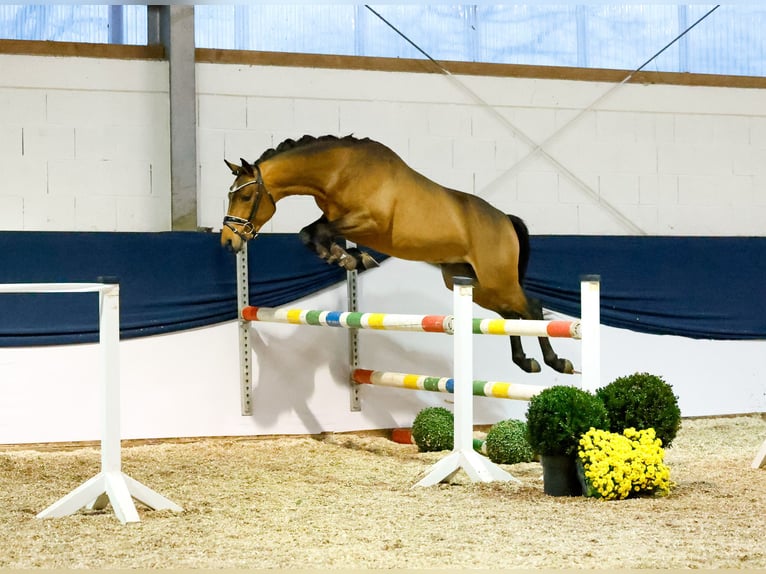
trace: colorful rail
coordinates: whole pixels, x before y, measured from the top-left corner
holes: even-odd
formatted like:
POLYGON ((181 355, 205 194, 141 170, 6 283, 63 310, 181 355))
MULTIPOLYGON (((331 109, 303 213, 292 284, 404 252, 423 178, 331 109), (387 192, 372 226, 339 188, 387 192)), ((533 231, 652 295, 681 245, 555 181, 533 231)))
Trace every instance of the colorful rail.
MULTIPOLYGON (((454 334, 454 317, 450 315, 425 315, 352 312, 275 308, 249 306, 242 309, 242 318, 247 321, 253 321, 332 327, 403 331, 432 332, 454 334)), ((581 326, 580 321, 515 320, 473 318, 473 334, 513 335, 568 338, 581 339, 581 326)))
MULTIPOLYGON (((355 369, 352 373, 352 381, 358 384, 368 384, 380 386, 447 393, 454 393, 454 379, 447 377, 440 377, 363 369, 355 369)), ((481 380, 474 380, 472 384, 472 395, 479 396, 527 401, 546 387, 541 386, 481 380)))

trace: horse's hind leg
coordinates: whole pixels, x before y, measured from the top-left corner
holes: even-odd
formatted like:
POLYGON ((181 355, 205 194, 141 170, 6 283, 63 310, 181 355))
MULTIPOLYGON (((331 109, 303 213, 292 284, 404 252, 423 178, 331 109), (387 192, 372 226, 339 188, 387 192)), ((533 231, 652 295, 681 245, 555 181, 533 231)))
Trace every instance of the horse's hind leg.
MULTIPOLYGON (((536 359, 527 357, 523 349, 523 348, 520 336, 513 335, 510 336, 510 340, 512 355, 512 361, 524 371, 528 373, 533 373, 540 372, 541 368, 539 363, 536 359)), ((504 319, 519 319, 521 315, 514 313, 500 313, 504 319)))
MULTIPOLYGON (((545 364, 557 371, 563 373, 574 373, 573 364, 569 360, 559 358, 553 349, 547 337, 538 337, 539 342, 545 364)), ((520 336, 510 336, 511 349, 513 362, 526 372, 532 373, 541 371, 540 365, 536 359, 525 356, 520 336)), ((497 311, 504 319, 534 319, 539 320, 543 319, 542 307, 539 301, 534 299, 525 299, 525 313, 510 311, 505 312, 497 311)))
POLYGON ((526 372, 531 373, 541 372, 540 364, 533 358, 528 358, 526 356, 521 343, 521 338, 518 336, 510 336, 510 340, 512 353, 512 358, 513 362, 526 372))
MULTIPOLYGON (((525 353, 519 336, 511 336, 510 339, 512 355, 512 361, 524 371, 530 373, 540 372, 541 368, 537 360, 533 358, 528 358, 525 353)), ((469 263, 452 263, 440 265, 444 282, 447 288, 451 290, 454 288, 454 277, 461 276, 477 279, 474 268, 469 263)), ((493 309, 505 319, 517 319, 521 318, 521 314, 514 312, 503 312, 499 310, 493 309)), ((477 286, 479 293, 474 293, 480 295, 481 290, 481 285, 477 286)), ((479 296, 478 304, 482 304, 481 297, 479 296)))
MULTIPOLYGON (((538 340, 542 352, 544 361, 547 365, 556 371, 561 373, 570 374, 574 373, 574 368, 572 363, 567 359, 559 358, 553 349, 548 337, 539 337, 538 340)), ((543 313, 540 301, 535 299, 529 299, 529 305, 530 311, 534 319, 543 320, 543 313)))

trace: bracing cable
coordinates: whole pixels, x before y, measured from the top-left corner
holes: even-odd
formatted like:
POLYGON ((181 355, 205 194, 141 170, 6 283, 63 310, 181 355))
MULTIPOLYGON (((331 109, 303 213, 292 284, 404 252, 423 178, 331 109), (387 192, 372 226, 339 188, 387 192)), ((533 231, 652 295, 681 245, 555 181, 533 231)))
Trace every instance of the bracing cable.
POLYGON ((530 151, 488 185, 490 187, 499 180, 506 177, 535 155, 541 154, 595 201, 635 234, 646 236, 646 232, 589 186, 568 168, 547 152, 545 148, 550 142, 585 114, 593 109, 621 86, 628 82, 639 72, 688 33, 721 6, 716 5, 674 38, 637 68, 629 73, 624 79, 610 88, 586 107, 581 110, 541 143, 537 143, 515 126, 493 106, 470 88, 378 12, 369 5, 365 5, 366 8, 431 62, 460 89, 469 95, 472 99, 490 112, 530 147, 530 151))

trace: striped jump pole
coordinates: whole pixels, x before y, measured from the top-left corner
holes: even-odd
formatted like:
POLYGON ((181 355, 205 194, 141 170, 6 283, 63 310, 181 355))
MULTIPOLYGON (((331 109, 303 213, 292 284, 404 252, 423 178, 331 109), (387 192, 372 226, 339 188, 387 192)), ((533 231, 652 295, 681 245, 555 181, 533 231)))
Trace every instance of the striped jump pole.
MULTIPOLYGON (((331 327, 402 331, 428 332, 454 334, 454 317, 450 315, 424 315, 352 312, 274 308, 249 306, 242 309, 242 318, 247 321, 253 321, 331 327)), ((472 334, 511 335, 581 339, 581 323, 576 320, 571 321, 559 320, 550 321, 540 320, 513 320, 472 318, 472 334)))
MULTIPOLYGON (((455 382, 453 378, 361 369, 355 369, 352 373, 352 379, 354 383, 437 392, 448 393, 454 393, 455 382)), ((472 385, 472 396, 479 396, 527 401, 546 387, 541 386, 481 380, 473 380, 472 385)))
POLYGON ((351 312, 257 307, 250 306, 243 309, 242 316, 244 320, 251 321, 332 327, 423 332, 448 333, 453 334, 453 317, 449 315, 421 315, 351 312))

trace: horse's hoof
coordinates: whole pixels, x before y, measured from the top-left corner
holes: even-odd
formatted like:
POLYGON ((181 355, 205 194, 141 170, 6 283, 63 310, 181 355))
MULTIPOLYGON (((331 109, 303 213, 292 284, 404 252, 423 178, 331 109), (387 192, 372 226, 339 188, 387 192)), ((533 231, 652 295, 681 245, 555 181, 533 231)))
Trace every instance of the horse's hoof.
POLYGON ((348 271, 354 271, 357 267, 357 262, 355 258, 348 255, 344 255, 339 259, 338 265, 348 271))
POLYGON ((551 368, 558 372, 565 374, 574 374, 574 367, 570 360, 557 358, 549 363, 548 363, 551 368))
POLYGON ((364 269, 368 269, 376 267, 380 265, 372 256, 365 252, 361 252, 361 263, 364 269))
POLYGON ((541 371, 541 367, 538 361, 532 358, 525 358, 519 363, 518 363, 522 370, 529 373, 536 373, 541 371))
POLYGON ((337 244, 332 244, 329 251, 330 254, 327 258, 328 263, 337 263, 342 267, 342 260, 349 255, 344 249, 337 244))
POLYGON ((347 270, 352 270, 357 267, 357 262, 355 258, 340 247, 339 246, 336 250, 334 245, 332 249, 333 255, 328 261, 332 262, 337 263, 338 266, 347 270))
POLYGON ((545 363, 552 369, 560 373, 567 374, 574 374, 575 372, 574 367, 571 361, 554 356, 554 357, 545 359, 545 363))

